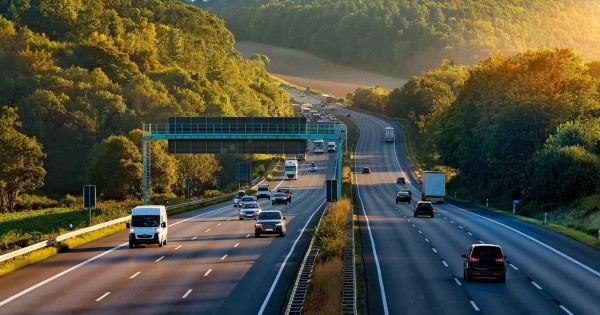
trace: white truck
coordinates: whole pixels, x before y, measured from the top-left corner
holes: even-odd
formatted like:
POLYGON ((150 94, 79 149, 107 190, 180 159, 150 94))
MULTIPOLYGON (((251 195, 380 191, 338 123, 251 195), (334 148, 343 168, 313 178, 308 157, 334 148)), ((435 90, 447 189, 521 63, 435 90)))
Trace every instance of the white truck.
POLYGON ((422 179, 422 201, 429 201, 437 203, 442 203, 444 202, 446 190, 445 187, 446 180, 445 173, 440 171, 424 171, 422 179))
POLYGON ((384 130, 384 141, 387 142, 394 142, 395 140, 395 132, 393 127, 385 127, 384 130))
POLYGON ((295 158, 294 160, 287 160, 286 159, 284 169, 285 167, 285 179, 298 179, 298 162, 295 158))

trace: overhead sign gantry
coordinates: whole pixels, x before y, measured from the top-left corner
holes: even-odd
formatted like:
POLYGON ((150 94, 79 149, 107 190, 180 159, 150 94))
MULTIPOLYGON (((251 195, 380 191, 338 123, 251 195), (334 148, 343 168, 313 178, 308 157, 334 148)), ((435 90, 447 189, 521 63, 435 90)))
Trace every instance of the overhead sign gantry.
MULTIPOLYGON (((168 153, 189 153, 200 154, 204 153, 225 154, 292 154, 305 153, 308 140, 322 139, 336 142, 338 148, 342 148, 342 144, 346 138, 346 125, 334 123, 308 123, 305 117, 170 117, 167 124, 144 124, 143 129, 143 203, 147 205, 149 183, 151 178, 149 140, 168 140, 168 153)), ((337 185, 338 196, 341 196, 342 150, 338 149, 337 154, 337 185)))

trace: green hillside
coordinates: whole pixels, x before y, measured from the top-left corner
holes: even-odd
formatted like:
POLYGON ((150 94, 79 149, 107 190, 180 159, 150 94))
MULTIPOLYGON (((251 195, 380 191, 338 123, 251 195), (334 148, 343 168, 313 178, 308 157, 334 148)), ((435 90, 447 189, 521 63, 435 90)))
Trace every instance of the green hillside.
MULTIPOLYGON (((39 1, 31 0, 0 0, 0 116, 11 124, 0 136, 15 135, 13 127, 21 133, 38 141, 46 155, 43 166, 47 172, 42 190, 60 197, 66 193, 80 194, 82 185, 98 178, 93 175, 103 171, 100 158, 111 158, 117 161, 131 161, 132 181, 128 185, 137 189, 123 197, 137 197, 141 170, 139 153, 136 149, 139 132, 132 130, 141 128, 143 123, 164 123, 169 115, 224 116, 287 116, 292 114, 288 96, 270 78, 265 68, 265 59, 257 58, 246 60, 233 47, 234 38, 222 20, 203 10, 177 1, 147 0, 126 1, 78 0, 39 1)), ((153 166, 153 174, 162 174, 161 181, 153 181, 154 191, 166 193, 174 190, 175 183, 180 183, 176 166, 184 163, 161 155, 152 158, 159 165, 153 166)), ((202 176, 214 183, 215 173, 220 167, 212 155, 201 161, 186 161, 210 173, 202 176), (201 167, 203 162, 211 167, 201 167)), ((7 173, 0 172, 0 192, 10 180, 7 173)), ((152 154, 162 150, 158 143, 152 154)), ((0 195, 0 209, 5 200, 0 195)), ((13 167, 19 161, 11 161, 13 167)))
POLYGON ((251 40, 308 51, 334 62, 378 70, 404 76, 416 74, 439 65, 442 59, 450 59, 460 64, 473 64, 492 55, 499 50, 511 55, 528 49, 553 48, 571 48, 586 61, 600 59, 600 2, 593 0, 406 0, 347 0, 343 1, 321 0, 290 1, 286 0, 213 0, 203 4, 227 21, 227 27, 234 33, 237 40, 251 40))

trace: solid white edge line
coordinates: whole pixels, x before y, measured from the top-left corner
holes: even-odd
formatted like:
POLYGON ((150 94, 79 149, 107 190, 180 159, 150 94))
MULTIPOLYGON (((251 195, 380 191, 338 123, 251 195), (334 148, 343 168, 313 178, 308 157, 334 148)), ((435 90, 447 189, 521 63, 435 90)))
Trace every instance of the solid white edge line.
POLYGON ((274 291, 276 285, 279 279, 288 260, 292 254, 299 240, 305 231, 307 226, 319 209, 324 205, 326 201, 324 200, 311 215, 300 232, 298 236, 294 242, 291 248, 280 267, 278 272, 273 282, 267 295, 264 300, 258 313, 260 315, 262 315, 270 299, 270 298, 274 291))
POLYGON ((486 217, 466 210, 448 203, 449 207, 450 206, 470 214, 481 218, 506 228, 544 247, 562 257, 584 269, 599 277, 600 277, 600 272, 593 269, 571 257, 565 254, 551 246, 541 241, 518 230, 507 225, 486 217))
POLYGON ((131 276, 130 275, 130 279, 132 279, 139 275, 141 272, 137 271, 139 272, 137 272, 131 276))
POLYGON ((190 289, 183 295, 182 299, 184 299, 191 293, 193 289, 190 289))
POLYGON ((568 314, 570 315, 574 315, 574 313, 573 313, 567 309, 567 308, 562 305, 559 305, 560 308, 568 314))
MULTIPOLYGON (((53 276, 30 287, 0 302, 0 307, 32 291, 36 289, 77 269, 85 265, 110 253, 121 247, 128 245, 128 242, 125 242, 97 255, 86 260, 72 267, 53 276)), ((217 209, 206 212, 184 220, 179 221, 169 225, 173 226, 187 221, 229 208, 230 207, 222 207, 217 209)))
POLYGON ((95 300, 96 302, 100 301, 110 294, 112 292, 107 292, 101 296, 97 299, 95 300))
POLYGON ((470 303, 475 310, 476 311, 480 311, 480 310, 477 306, 475 302, 473 300, 469 300, 470 302, 470 303))
MULTIPOLYGON (((367 226, 369 236, 371 245, 372 246, 375 263, 378 277, 380 292, 381 290, 381 296, 384 313, 386 315, 390 314, 389 313, 387 302, 387 299, 385 291, 381 269, 374 240, 370 226, 370 222, 365 210, 365 207, 360 194, 360 190, 358 180, 358 175, 356 178, 356 183, 357 195, 358 195, 362 210, 367 226)), ((359 137, 358 141, 360 141, 361 136, 359 132, 359 137)), ((355 164, 355 172, 357 171, 355 164)), ((355 151, 355 156, 357 155, 355 151)))
POLYGON ((212 269, 209 269, 204 275, 204 277, 208 276, 212 271, 212 269))

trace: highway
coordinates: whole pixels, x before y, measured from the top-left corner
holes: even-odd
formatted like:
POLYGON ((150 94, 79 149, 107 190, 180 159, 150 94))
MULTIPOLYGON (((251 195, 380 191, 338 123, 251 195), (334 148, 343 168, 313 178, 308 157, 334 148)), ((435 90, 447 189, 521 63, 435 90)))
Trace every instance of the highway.
POLYGON ((270 200, 260 199, 263 210, 281 209, 287 219, 287 235, 283 237, 269 236, 254 238, 254 220, 239 220, 231 201, 189 212, 169 218, 169 238, 167 246, 160 248, 154 245, 130 249, 127 245, 127 232, 123 231, 49 258, 2 277, 0 284, 0 314, 252 314, 278 314, 285 307, 288 292, 309 240, 312 229, 320 216, 325 204, 324 180, 334 178, 335 154, 309 155, 306 161, 300 162, 300 179, 282 181, 282 172, 270 182, 271 189, 281 186, 289 186, 292 190, 292 203, 287 205, 271 205, 270 200), (320 171, 308 173, 307 169, 310 162, 316 162, 320 171))
POLYGON ((360 113, 353 113, 352 119, 358 126, 360 135, 355 154, 355 171, 360 205, 363 210, 358 214, 360 219, 366 283, 367 313, 375 314, 600 314, 600 252, 560 235, 503 214, 477 209, 468 205, 436 204, 436 218, 413 217, 412 208, 420 196, 420 186, 410 173, 403 146, 403 136, 397 127, 397 140, 394 144, 383 142, 383 128, 394 123, 360 113), (484 280, 466 282, 463 278, 462 255, 472 243, 492 243, 501 245, 507 258, 508 266, 506 283, 484 280), (395 204, 395 194, 401 186, 413 191, 413 204, 395 204), (408 178, 407 185, 397 185, 395 180, 399 175, 408 178), (360 174, 363 166, 371 167, 371 174, 360 174))

